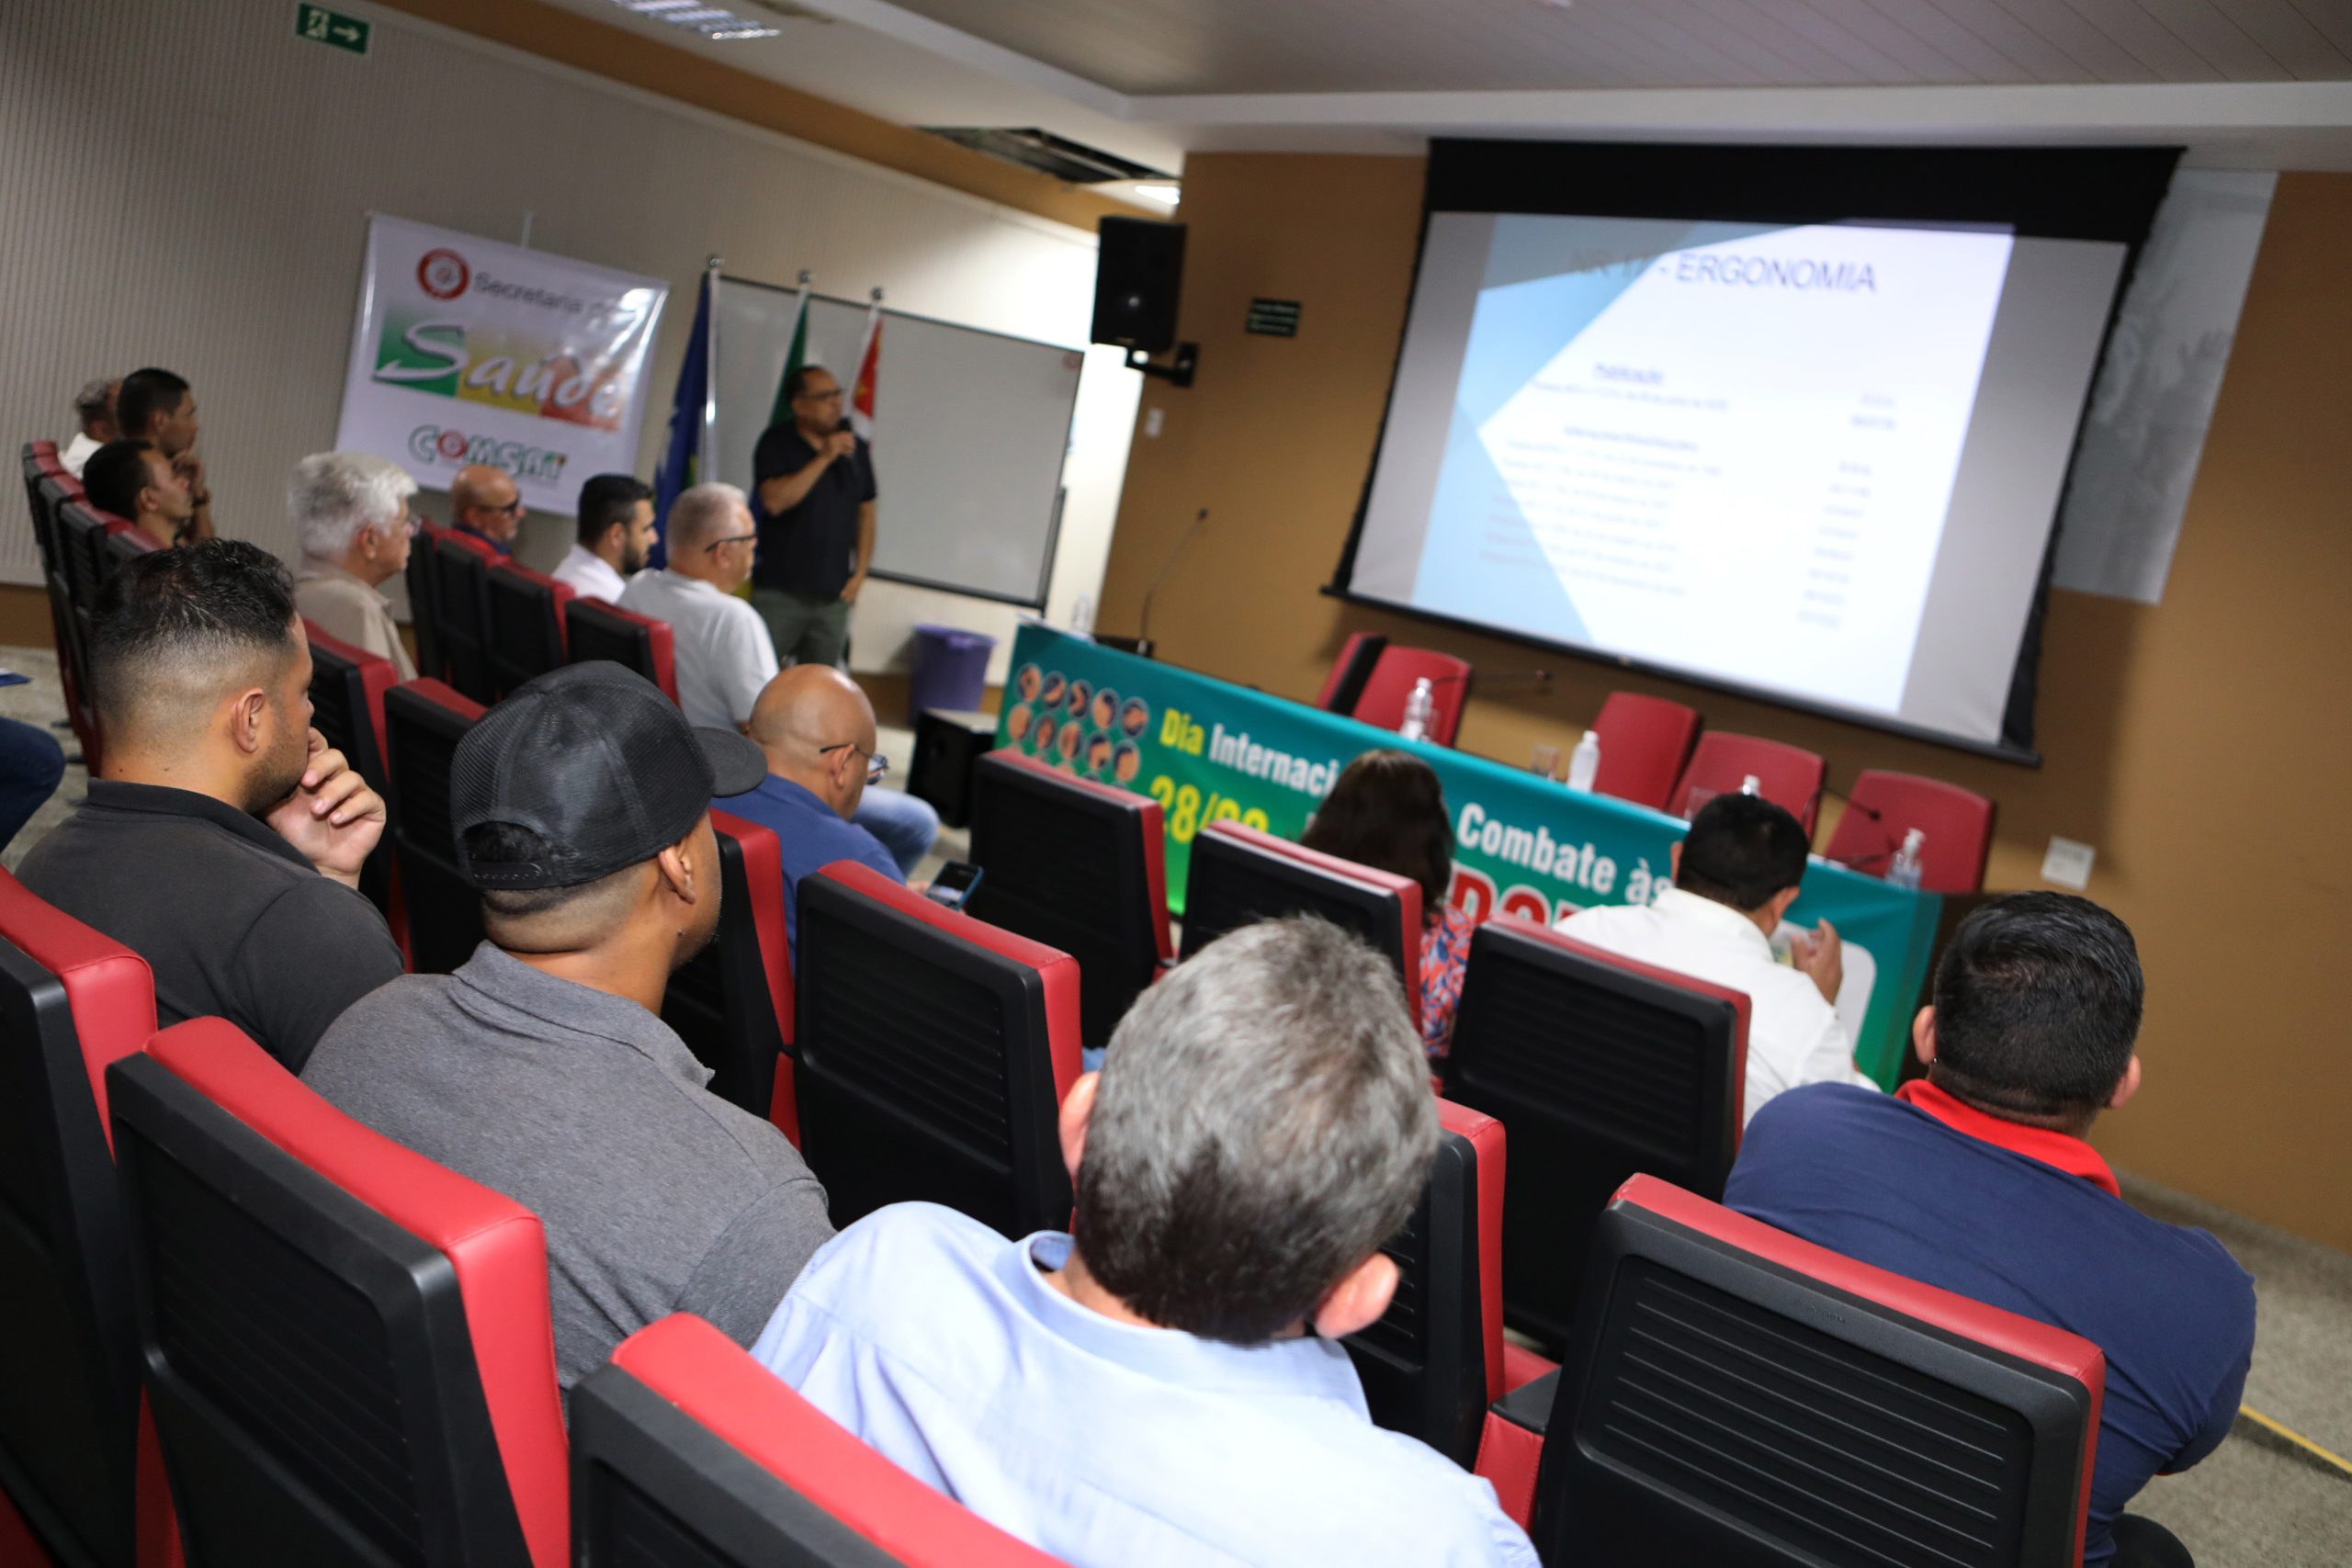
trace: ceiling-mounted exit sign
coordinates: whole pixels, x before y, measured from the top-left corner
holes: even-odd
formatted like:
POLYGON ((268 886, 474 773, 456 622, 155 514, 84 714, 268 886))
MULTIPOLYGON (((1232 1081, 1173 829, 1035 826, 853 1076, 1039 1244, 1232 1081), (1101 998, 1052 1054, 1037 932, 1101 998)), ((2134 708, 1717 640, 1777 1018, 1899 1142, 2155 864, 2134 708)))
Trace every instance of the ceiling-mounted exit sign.
POLYGON ((300 4, 297 8, 297 31, 299 36, 363 55, 368 52, 371 24, 365 20, 309 4, 300 4))

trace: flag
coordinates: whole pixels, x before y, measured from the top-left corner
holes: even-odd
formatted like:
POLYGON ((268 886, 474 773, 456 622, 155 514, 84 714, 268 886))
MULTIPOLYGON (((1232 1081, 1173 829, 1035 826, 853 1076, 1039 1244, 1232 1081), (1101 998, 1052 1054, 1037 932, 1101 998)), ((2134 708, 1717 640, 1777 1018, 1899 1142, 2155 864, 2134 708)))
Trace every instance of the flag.
POLYGON ((870 443, 874 436, 876 392, 882 327, 881 307, 877 300, 870 307, 849 400, 848 416, 858 437, 870 443))
MULTIPOLYGON (((698 482, 706 417, 709 398, 709 323, 714 276, 707 269, 703 278, 689 343, 677 378, 662 457, 657 469, 655 508, 665 539, 668 513, 679 494, 698 482)), ((665 563, 665 553, 658 538, 650 563, 657 567, 665 563)))
POLYGON ((786 361, 780 375, 769 421, 769 425, 790 424, 794 419, 789 392, 794 375, 807 363, 808 314, 810 288, 805 282, 799 290, 793 332, 786 361))

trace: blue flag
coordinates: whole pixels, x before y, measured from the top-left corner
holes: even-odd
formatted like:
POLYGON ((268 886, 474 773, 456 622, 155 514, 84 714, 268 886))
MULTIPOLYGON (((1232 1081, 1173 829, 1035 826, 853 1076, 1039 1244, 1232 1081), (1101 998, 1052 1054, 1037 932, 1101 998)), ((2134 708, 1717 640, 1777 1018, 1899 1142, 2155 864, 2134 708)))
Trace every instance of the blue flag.
POLYGON ((655 510, 662 525, 662 537, 650 553, 650 563, 657 568, 665 564, 668 514, 678 495, 698 482, 705 410, 709 392, 708 375, 709 317, 713 284, 711 272, 705 270, 689 343, 679 370, 663 451, 655 479, 655 510))

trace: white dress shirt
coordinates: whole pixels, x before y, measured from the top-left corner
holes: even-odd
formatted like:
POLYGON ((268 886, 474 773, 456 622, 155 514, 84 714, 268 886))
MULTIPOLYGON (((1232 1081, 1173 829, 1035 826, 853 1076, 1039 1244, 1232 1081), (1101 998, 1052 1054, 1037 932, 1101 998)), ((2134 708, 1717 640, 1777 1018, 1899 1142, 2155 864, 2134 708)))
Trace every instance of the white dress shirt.
POLYGON ((620 608, 672 625, 673 636, 673 667, 682 708, 690 724, 730 729, 748 722, 757 696, 780 668, 765 625, 748 602, 718 590, 713 583, 662 569, 642 571, 630 581, 617 602, 620 608))
POLYGON ((1612 953, 1744 992, 1751 1001, 1742 1125, 1771 1097, 1804 1083, 1830 1082, 1875 1087, 1853 1064, 1853 1043, 1831 1005, 1805 973, 1778 962, 1764 933, 1741 911, 1679 888, 1669 888, 1653 904, 1587 908, 1559 922, 1558 931, 1612 953))
POLYGON ((575 542, 562 561, 550 575, 556 581, 572 588, 578 595, 617 604, 629 581, 600 557, 575 542))
POLYGON ((60 464, 77 479, 82 477, 86 461, 102 445, 78 430, 59 454, 60 464))

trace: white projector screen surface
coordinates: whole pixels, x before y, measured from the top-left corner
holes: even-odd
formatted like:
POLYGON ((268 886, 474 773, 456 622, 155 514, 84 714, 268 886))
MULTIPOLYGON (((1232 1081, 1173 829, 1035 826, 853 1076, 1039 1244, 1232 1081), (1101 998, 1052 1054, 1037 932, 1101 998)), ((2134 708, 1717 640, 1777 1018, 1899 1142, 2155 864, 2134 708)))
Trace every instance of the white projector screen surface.
POLYGON ((1355 595, 1984 746, 2000 743, 2005 707, 2084 401, 2126 252, 2121 243, 2016 237, 2004 228, 1847 223, 1806 226, 1432 211, 1385 429, 1347 587, 1355 595))

